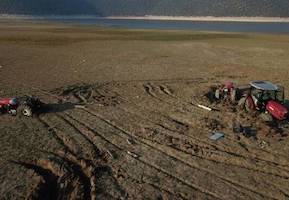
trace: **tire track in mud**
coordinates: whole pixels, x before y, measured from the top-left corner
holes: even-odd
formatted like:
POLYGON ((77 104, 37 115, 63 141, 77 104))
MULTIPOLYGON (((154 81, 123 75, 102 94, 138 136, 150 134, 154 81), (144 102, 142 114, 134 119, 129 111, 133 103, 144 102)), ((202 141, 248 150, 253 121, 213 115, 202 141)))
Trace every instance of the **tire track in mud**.
MULTIPOLYGON (((238 192, 240 196, 240 193, 246 196, 249 195, 250 197, 250 194, 249 194, 243 191, 251 192, 251 195, 255 196, 265 197, 271 199, 277 199, 274 197, 268 196, 252 189, 244 185, 242 185, 238 183, 231 180, 227 180, 227 179, 223 177, 219 177, 218 175, 211 171, 209 171, 205 169, 201 169, 195 166, 192 166, 191 163, 188 163, 184 160, 186 159, 180 160, 176 157, 172 156, 163 150, 158 148, 159 147, 155 145, 147 140, 138 138, 133 134, 128 132, 120 127, 110 122, 98 115, 96 115, 96 117, 105 122, 109 125, 122 132, 123 134, 133 138, 144 145, 149 147, 162 154, 177 162, 181 163, 186 166, 190 168, 195 168, 198 170, 211 174, 215 176, 222 182, 227 185, 231 188, 237 191, 239 191, 238 192), (240 188, 244 188, 241 192, 240 188)), ((162 169, 160 168, 160 170, 164 170, 162 169)), ((181 155, 180 153, 177 154, 181 155)))
MULTIPOLYGON (((66 122, 70 124, 68 125, 70 125, 80 134, 85 137, 89 138, 92 136, 84 136, 87 134, 84 134, 84 132, 76 127, 73 123, 72 123, 66 118, 65 117, 58 114, 56 115, 58 116, 64 120, 66 122)), ((157 188, 157 185, 151 183, 147 183, 153 185, 154 185, 155 188, 157 188)), ((158 189, 161 190, 165 190, 167 189, 161 188, 158 189)), ((172 194, 171 192, 167 191, 168 192, 172 194)), ((103 137, 100 139, 104 139, 103 137)), ((93 143, 92 140, 91 142, 93 143)), ((107 142, 109 142, 108 140, 107 142)))
POLYGON ((197 109, 199 112, 200 113, 202 113, 200 108, 196 105, 199 104, 195 101, 189 102, 183 100, 178 96, 173 94, 173 91, 166 85, 161 84, 156 87, 159 87, 162 92, 168 96, 175 100, 177 100, 178 105, 179 104, 183 104, 181 105, 186 106, 193 108, 191 109, 195 110, 197 109))
MULTIPOLYGON (((98 87, 96 88, 98 93, 102 91, 104 91, 103 97, 104 95, 105 97, 107 93, 111 94, 112 93, 114 94, 109 96, 119 96, 122 100, 127 101, 129 101, 128 100, 122 97, 117 92, 113 91, 108 91, 103 87, 98 87)), ((264 152, 266 152, 271 158, 271 155, 277 155, 283 157, 283 160, 285 155, 278 154, 267 151, 262 149, 261 151, 264 152)), ((234 143, 238 143, 239 142, 233 139, 228 136, 227 135, 227 139, 231 140, 233 144, 234 143)), ((261 157, 266 157, 264 156, 260 156, 260 161, 271 162, 270 160, 261 159, 261 157)), ((252 145, 250 145, 248 146, 260 152, 260 150, 252 145)), ((285 165, 281 165, 279 161, 279 163, 274 162, 277 164, 284 167, 288 167, 289 165, 283 164, 285 165)), ((174 95, 171 96, 174 98, 176 98, 182 101, 180 98, 174 95)), ((186 105, 190 104, 192 103, 185 102, 186 105)), ((203 132, 202 128, 200 128, 198 129, 203 132)), ((177 120, 171 119, 173 120, 171 121, 179 121, 177 120)), ((109 85, 108 83, 103 86, 105 86, 109 85)), ((163 87, 163 88, 166 88, 165 84, 163 87)), ((198 128, 199 127, 192 127, 194 128, 198 128)), ((249 145, 247 144, 246 144, 247 146, 249 145)), ((273 164, 275 163, 273 162, 272 162, 273 164)), ((168 93, 170 92, 165 92, 168 93)), ((138 106, 137 103, 136 105, 138 106)), ((212 130, 207 130, 210 131, 212 130)), ((199 138, 194 138, 197 139, 199 138)), ((166 89, 162 89, 164 90, 166 89)), ((198 107, 197 109, 199 109, 198 107)), ((164 117, 166 117, 165 115, 164 117)), ((250 153, 252 153, 251 151, 250 153)), ((255 155, 254 157, 256 157, 255 155)), ((282 161, 281 159, 280 161, 282 161)))
POLYGON ((69 166, 65 161, 61 159, 61 164, 54 161, 55 157, 60 158, 60 155, 55 154, 54 159, 48 158, 50 159, 40 159, 37 161, 28 163, 22 162, 14 162, 20 165, 27 169, 32 170, 40 177, 37 184, 32 189, 27 198, 30 199, 45 199, 48 195, 52 194, 54 198, 47 198, 50 199, 75 199, 77 196, 82 199, 94 199, 90 198, 90 188, 84 185, 87 183, 87 179, 85 179, 75 172, 70 166, 66 168, 64 165, 69 166))
POLYGON ((155 92, 154 93, 154 88, 152 87, 150 83, 146 83, 148 84, 144 84, 143 86, 147 94, 155 98, 157 98, 157 96, 155 92))
POLYGON ((41 118, 39 117, 38 119, 40 123, 41 123, 46 127, 48 131, 53 137, 62 147, 65 151, 73 155, 79 154, 78 153, 76 149, 79 149, 79 147, 77 147, 75 143, 58 129, 50 125, 48 121, 43 118, 41 118))
POLYGON ((32 192, 27 195, 26 199, 33 199, 37 198, 50 199, 63 199, 64 194, 59 193, 59 186, 57 182, 58 176, 55 174, 50 170, 36 164, 18 161, 12 161, 14 164, 22 166, 27 169, 32 171, 40 177, 40 179, 38 183, 34 187, 32 192))
POLYGON ((183 111, 180 113, 184 113, 186 112, 193 116, 197 119, 204 115, 206 113, 195 105, 191 103, 183 101, 178 97, 174 95, 173 94, 171 90, 167 86, 163 84, 157 85, 155 85, 151 83, 147 83, 143 85, 147 94, 148 94, 155 99, 168 105, 172 106, 181 111, 183 111), (164 98, 159 97, 158 94, 162 95, 166 95, 165 96, 164 98), (171 99, 174 101, 169 101, 169 99, 171 99))
MULTIPOLYGON (((158 181, 159 184, 156 184, 154 181, 150 180, 153 174, 150 170, 149 174, 144 172, 146 171, 142 168, 143 175, 142 173, 141 178, 138 177, 134 174, 129 172, 121 166, 119 166, 117 171, 121 171, 123 178, 124 176, 126 180, 129 180, 126 182, 140 183, 144 183, 155 189, 157 191, 161 191, 162 193, 166 193, 170 195, 170 197, 164 199, 178 199, 183 200, 196 199, 196 197, 186 194, 179 193, 175 191, 172 191, 166 188, 165 188, 164 184, 163 184, 158 181)), ((135 159, 136 162, 141 163, 140 161, 136 160, 135 159)), ((173 188, 175 189, 178 187, 176 186, 173 188)), ((209 199, 207 196, 206 199, 209 199)), ((175 182, 175 179, 174 181, 171 182, 175 182)), ((133 167, 138 167, 136 166, 135 166, 133 167)), ((148 166, 146 167, 151 167, 149 166, 148 166)), ((118 173, 116 172, 115 172, 116 174, 118 173)))
MULTIPOLYGON (((149 163, 143 160, 139 157, 135 157, 126 153, 130 157, 144 164, 145 165, 149 166, 154 169, 155 169, 169 177, 178 181, 182 184, 187 186, 194 190, 196 190, 202 193, 204 193, 210 196, 215 199, 223 199, 216 194, 209 191, 203 189, 196 185, 189 182, 185 179, 178 177, 167 171, 152 163, 149 163)), ((104 135, 108 136, 108 134, 102 133, 95 130, 97 128, 93 128, 85 122, 83 122, 68 113, 65 113, 69 116, 74 120, 94 133, 98 135, 107 142, 114 146, 115 147, 122 152, 129 152, 127 151, 126 151, 125 147, 121 147, 120 145, 125 146, 127 145, 121 144, 122 142, 118 142, 118 144, 109 141, 115 141, 112 139, 106 139, 104 135)), ((123 133, 118 136, 119 138, 123 138, 123 144, 127 139, 132 137, 132 135, 128 135, 123 133)), ((119 134, 122 131, 110 124, 106 124, 115 130, 118 130, 119 134)), ((155 149, 147 144, 143 144, 154 149, 155 149)), ((139 140, 137 140, 141 143, 144 143, 139 140)), ((114 133, 109 133, 114 135, 116 134, 114 133)), ((104 121, 103 121, 103 122, 107 123, 104 121)))
MULTIPOLYGON (((105 149, 103 147, 101 150, 97 147, 99 143, 96 144, 91 136, 91 135, 86 134, 85 130, 78 129, 74 124, 66 118, 60 115, 61 114, 56 114, 56 116, 74 129, 81 137, 85 138, 89 145, 90 145, 90 149, 95 149, 97 154, 96 157, 94 156, 87 158, 80 157, 75 154, 67 153, 63 153, 62 160, 65 160, 65 156, 69 158, 66 162, 72 161, 71 162, 76 164, 78 170, 77 173, 81 173, 89 178, 85 185, 86 186, 91 186, 91 199, 95 199, 102 198, 97 196, 105 195, 103 194, 113 197, 113 199, 119 199, 123 198, 123 193, 124 193, 122 189, 113 178, 114 182, 109 184, 115 184, 118 191, 104 191, 107 189, 103 186, 99 187, 99 185, 97 185, 97 181, 102 174, 100 174, 101 170, 98 169, 103 168, 107 169, 104 172, 111 169, 107 164, 103 165, 103 163, 107 163, 105 156, 105 149), (104 152, 101 152, 102 149, 104 152), (97 192, 100 191, 100 193, 97 192)), ((63 149, 72 149, 76 147, 68 147, 67 143, 65 138, 60 138, 65 148, 63 149)), ((52 127, 52 130, 56 136, 59 131, 57 128, 52 127)), ((43 120, 44 123, 51 127, 49 122, 45 120, 43 120)), ((108 176, 113 177, 113 175, 111 174, 108 176)), ((101 182, 98 184, 102 184, 101 182)))
MULTIPOLYGON (((146 114, 147 112, 152 113, 156 120, 157 121, 161 121, 163 122, 155 123, 156 124, 160 126, 167 126, 162 128, 164 128, 169 130, 176 129, 177 131, 181 131, 178 129, 183 129, 184 133, 183 131, 181 134, 185 134, 185 129, 186 131, 189 127, 189 125, 162 113, 158 111, 152 109, 145 106, 143 106, 125 98, 117 92, 115 91, 108 91, 104 89, 103 90, 104 94, 103 95, 108 92, 112 92, 116 95, 121 99, 123 103, 127 103, 128 105, 132 105, 137 109, 143 114, 146 114), (170 122, 165 125, 161 124, 165 121, 169 121, 170 122), (172 124, 174 124, 174 126, 172 129, 168 126, 172 124)), ((196 115, 192 115, 192 114, 191 110, 188 114, 190 115, 189 118, 194 117, 196 117, 196 115)), ((117 105, 114 107, 122 108, 121 106, 117 105)), ((197 137, 196 139, 200 141, 197 137)), ((182 110, 181 113, 183 113, 182 110)), ((170 105, 172 104, 167 104, 170 105)))
MULTIPOLYGON (((143 164, 148 166, 153 169, 154 169, 163 173, 168 177, 175 180, 179 181, 182 186, 182 188, 185 186, 189 187, 191 191, 191 189, 195 190, 195 188, 194 188, 188 184, 185 183, 180 180, 174 176, 167 173, 168 172, 163 172, 159 170, 154 166, 150 165, 150 164, 136 158, 135 158, 127 153, 125 150, 125 149, 116 144, 115 144, 111 142, 107 139, 101 134, 95 130, 90 127, 86 124, 80 121, 74 117, 69 114, 65 114, 72 120, 73 120, 78 123, 82 126, 89 130, 91 132, 97 135, 98 138, 99 136, 99 140, 103 140, 104 142, 109 144, 111 145, 121 152, 122 153, 118 153, 121 154, 124 156, 128 156, 128 154, 130 158, 135 159, 142 163, 143 164), (126 153, 124 153, 125 151, 126 153), (184 184, 186 185, 183 185, 184 184)), ((190 198, 186 197, 182 196, 184 197, 183 198, 188 199, 190 198)), ((172 191, 171 193, 173 193, 172 191)))
MULTIPOLYGON (((141 179, 140 179, 133 177, 133 174, 129 174, 124 168, 120 167, 119 166, 118 170, 121 170, 124 175, 126 179, 130 180, 132 182, 139 182, 147 184, 156 190, 159 191, 167 193, 170 195, 171 199, 177 199, 188 200, 193 198, 191 197, 186 197, 182 194, 177 194, 169 190, 163 186, 156 184, 151 181, 147 181, 146 179, 150 179, 144 176, 146 175, 142 175, 141 179)), ((115 173, 117 173, 116 171, 115 173)))
MULTIPOLYGON (((262 156, 252 155, 251 151, 249 155, 243 152, 241 155, 234 152, 228 149, 228 147, 220 146, 220 143, 217 147, 216 145, 206 141, 204 141, 189 134, 185 131, 181 130, 181 131, 177 129, 179 128, 173 127, 169 127, 169 124, 173 124, 172 123, 168 123, 164 124, 163 122, 169 120, 175 124, 179 125, 186 128, 190 126, 189 125, 179 121, 171 118, 172 117, 165 116, 162 114, 154 110, 152 111, 148 110, 153 115, 150 115, 150 117, 144 117, 148 111, 146 107, 146 109, 138 105, 133 102, 121 97, 123 100, 129 104, 134 106, 142 115, 138 114, 138 112, 134 112, 132 111, 131 113, 136 116, 146 120, 169 131, 177 132, 183 136, 185 135, 188 139, 196 141, 195 144, 200 144, 200 143, 207 147, 208 146, 210 146, 217 150, 230 155, 251 159, 269 164, 269 165, 276 166, 276 165, 281 166, 280 170, 284 170, 288 172, 288 168, 289 164, 280 164, 280 162, 279 162, 263 159, 262 156), (157 123, 151 120, 151 117, 156 115, 158 116, 153 118, 157 121, 161 119, 162 122, 157 122, 157 123)), ((116 107, 125 111, 126 112, 131 112, 126 109, 120 106, 116 106, 116 107)), ((271 157, 273 154, 270 152, 265 152, 271 157)), ((199 129, 202 133, 203 132, 205 131, 203 129, 199 129)), ((194 129, 196 128, 198 129, 198 127, 194 127, 194 129)), ((209 132, 212 130, 208 130, 209 132)), ((234 142, 238 143, 237 141, 234 142)), ((264 152, 264 150, 261 151, 264 152)))
POLYGON ((162 84, 160 85, 159 86, 160 90, 164 93, 170 96, 174 96, 172 91, 169 87, 168 89, 168 86, 162 84))
POLYGON ((274 185, 267 181, 265 181, 265 184, 271 186, 272 187, 277 191, 283 195, 285 197, 282 199, 287 199, 285 200, 289 199, 289 190, 286 190, 282 188, 281 189, 279 185, 274 185))
MULTIPOLYGON (((236 155, 235 153, 234 155, 236 155)), ((256 170, 255 169, 255 171, 256 171, 256 170)), ((257 169, 257 171, 258 171, 258 170, 257 169)), ((275 175, 276 175, 276 174, 275 173, 275 175)), ((283 177, 282 176, 282 178, 283 178, 283 177)))
MULTIPOLYGON (((162 90, 166 91, 165 93, 170 94, 172 93, 167 91, 167 90, 170 90, 168 89, 166 90, 166 86, 161 86, 163 85, 159 86, 163 88, 160 90, 162 90)), ((267 162, 271 162, 266 160, 260 159, 258 159, 262 162, 264 161, 267 162)), ((272 164, 276 164, 278 163, 274 163, 272 164)), ((285 167, 287 167, 286 165, 285 167)), ((255 159, 256 159, 256 158, 255 157, 255 159)))
MULTIPOLYGON (((262 165, 260 167, 261 169, 256 169, 228 162, 226 163, 222 162, 222 157, 226 157, 226 161, 228 156, 231 156, 238 157, 238 159, 248 159, 254 161, 253 158, 235 153, 227 150, 223 150, 215 146, 206 144, 202 144, 202 142, 196 142, 193 138, 193 140, 189 137, 185 135, 175 135, 174 133, 179 131, 175 131, 168 129, 164 126, 157 123, 154 125, 159 126, 154 130, 159 130, 157 135, 164 135, 173 140, 183 141, 182 145, 183 144, 193 145, 192 149, 196 149, 193 154, 188 151, 178 148, 177 149, 181 151, 183 151, 197 157, 209 160, 218 163, 229 165, 235 165, 233 166, 244 168, 258 172, 265 173, 265 174, 269 172, 267 172, 262 170, 262 165), (213 156, 211 155, 221 156, 221 158, 206 158, 206 156, 213 156), (202 155, 197 155, 200 154, 202 155)), ((147 118, 142 118, 147 121, 142 121, 142 124, 149 124, 145 122, 152 122, 147 118)), ((279 174, 275 173, 268 174, 276 176, 280 177, 279 176, 279 174)), ((275 166, 275 163, 272 163, 268 162, 267 164, 275 166)), ((157 143, 159 141, 153 140, 157 143)), ((261 161, 263 162, 263 164, 267 162, 261 161)), ((149 126, 152 127, 152 125, 149 126)))
MULTIPOLYGON (((52 152, 43 152, 49 155, 49 159, 40 159, 31 163, 15 162, 15 163, 35 172, 40 179, 35 187, 32 191, 29 198, 43 199, 45 197, 42 191, 49 191, 50 187, 55 189, 49 192, 54 196, 50 199, 96 199, 97 195, 98 187, 96 184, 96 177, 100 175, 98 169, 102 166, 100 158, 97 160, 98 165, 93 164, 93 161, 87 158, 79 157, 74 149, 78 149, 72 139, 68 139, 66 134, 57 128, 45 117, 39 117, 38 121, 46 127, 48 131, 60 144, 65 151, 60 150, 56 153, 52 152)), ((119 199, 117 196, 113 199, 119 199)))
POLYGON ((94 172, 94 167, 91 165, 86 161, 82 159, 75 157, 75 155, 68 154, 64 152, 58 152, 57 154, 53 153, 50 153, 56 157, 58 157, 61 161, 62 162, 66 163, 70 168, 71 171, 72 169, 72 174, 69 176, 77 176, 82 188, 83 188, 83 192, 80 193, 83 194, 83 199, 95 199, 95 195, 96 188, 94 184, 92 184, 91 180, 95 180, 96 179, 93 174, 94 172))
MULTIPOLYGON (((227 165, 232 165, 238 167, 243 168, 254 171, 279 177, 284 179, 284 176, 280 175, 279 170, 283 170, 288 173, 288 170, 278 167, 278 171, 274 173, 272 172, 268 172, 263 169, 263 164, 267 164, 271 166, 276 168, 277 163, 272 163, 267 161, 259 160, 255 158, 233 152, 228 150, 224 150, 219 148, 215 145, 208 144, 201 141, 196 141, 190 137, 186 136, 183 131, 169 129, 165 126, 159 123, 155 123, 148 118, 144 117, 144 115, 139 115, 133 112, 131 112, 124 108, 119 107, 117 108, 125 112, 130 113, 136 117, 131 117, 131 119, 135 119, 137 117, 142 120, 142 124, 150 127, 154 127, 158 130, 158 135, 164 135, 170 138, 182 141, 182 145, 183 144, 193 145, 192 149, 196 149, 193 154, 185 149, 177 148, 179 150, 197 157, 209 160, 210 161, 227 165), (249 167, 242 165, 238 164, 242 159, 247 162, 252 161, 257 162, 261 166, 253 167, 249 167), (240 160, 235 162, 236 164, 228 159, 228 155, 230 157, 236 157, 240 160), (217 156, 217 158, 207 158, 213 155, 217 156), (224 157, 226 157, 225 162, 222 161, 224 157), (177 132, 180 134, 178 135, 174 134, 177 132)), ((155 142, 162 143, 155 140, 155 142)), ((138 122, 135 124, 139 124, 139 120, 138 122)), ((249 162, 247 165, 251 165, 249 162)), ((234 159, 236 158, 231 158, 234 159)))
MULTIPOLYGON (((204 170, 204 171, 212 174, 219 178, 224 180, 233 185, 235 185, 239 186, 235 188, 239 189, 238 187, 244 188, 244 189, 260 195, 264 195, 264 197, 275 199, 277 199, 276 198, 272 196, 270 197, 265 194, 261 193, 256 190, 254 190, 249 187, 248 186, 227 178, 223 178, 225 177, 219 175, 214 172, 213 171, 202 168, 197 167, 199 166, 194 166, 190 163, 194 163, 194 160, 191 161, 193 162, 187 162, 187 160, 190 160, 190 157, 186 157, 180 160, 178 160, 186 164, 191 167, 195 167, 200 170, 204 170)), ((175 157, 171 157, 177 159, 182 157, 182 154, 188 155, 188 153, 183 151, 179 152, 177 151, 180 151, 176 149, 176 154, 179 155, 175 157)), ((272 175, 281 178, 285 180, 289 179, 283 176, 279 176, 275 174, 271 174, 269 173, 267 174, 272 175)), ((92 113, 88 111, 90 114, 95 115, 99 117, 96 113, 92 113)), ((146 138, 142 138, 140 139, 149 140, 146 138)), ((125 131, 125 130, 119 127, 121 130, 125 131)), ((163 145, 162 143, 158 143, 159 145, 163 145)), ((162 152, 162 150, 157 148, 158 150, 162 152)), ((153 143, 156 141, 150 141, 153 143)), ((101 116, 100 118, 102 118, 101 116)), ((168 156, 170 156, 169 154, 168 156)), ((249 168, 248 170, 250 170, 249 168)), ((128 132, 129 134, 129 131, 128 132)))
MULTIPOLYGON (((62 119, 68 124, 80 135, 88 140, 91 146, 95 146, 93 147, 96 148, 98 152, 98 155, 104 157, 102 158, 107 159, 107 155, 110 150, 104 145, 99 142, 95 142, 97 141, 100 140, 95 137, 95 134, 92 134, 91 131, 87 130, 84 130, 88 128, 78 128, 73 122, 72 124, 71 118, 69 115, 63 114, 57 114, 58 117, 62 119)), ((119 199, 118 197, 114 197, 114 199, 119 199)), ((102 140, 106 139, 102 137, 101 140, 102 140)), ((110 195, 108 192, 107 195, 110 195)), ((93 160, 90 161, 93 162, 93 160)), ((110 141, 105 141, 108 142, 110 141)))
MULTIPOLYGON (((235 166, 238 167, 243 168, 247 170, 255 172, 260 173, 266 174, 271 176, 280 178, 286 180, 289 178, 287 177, 285 176, 287 175, 278 174, 278 170, 274 172, 274 169, 272 173, 269 169, 265 171, 264 171, 262 167, 262 164, 260 164, 259 168, 252 168, 236 164, 235 166)), ((185 151, 181 149, 177 149, 175 150, 180 151, 184 154, 189 154, 195 156, 194 154, 191 154, 186 151, 185 151)), ((213 160, 212 159, 208 159, 209 160, 218 163, 224 164, 217 159, 213 160)), ((239 156, 238 154, 230 153, 229 153, 230 155, 242 157, 241 155, 239 156)), ((199 156, 200 159, 207 159, 206 157, 199 156)), ((185 160, 190 160, 189 158, 187 159, 183 159, 185 163, 187 161, 185 160)), ((159 142, 158 143, 159 145, 163 145, 163 143, 159 142)), ((176 158, 181 157, 182 157, 180 153, 180 156, 176 156, 176 158)), ((158 141, 152 140, 150 141, 155 142, 157 142, 158 141)), ((215 174, 215 173, 209 170, 211 173, 215 174)), ((247 187, 246 185, 242 185, 242 186, 247 187)), ((238 183, 234 181, 234 183, 238 184, 238 183)), ((230 164, 225 164, 228 165, 229 165, 230 168, 230 164)), ((143 139, 147 139, 149 138, 145 138, 143 139)), ((275 166, 273 163, 273 167, 275 166)), ((226 157, 227 156, 223 157, 226 158, 226 157)), ((251 190, 248 188, 247 188, 247 189, 251 190)), ((141 135, 140 137, 142 137, 141 135)), ((228 153, 227 151, 226 153, 228 153)), ((252 159, 251 157, 250 159, 252 159)), ((226 179, 227 181, 227 178, 226 179)))
POLYGON ((200 117, 195 113, 192 113, 190 109, 183 105, 180 106, 179 104, 172 102, 166 100, 160 97, 159 96, 157 93, 162 93, 168 97, 172 97, 165 92, 164 92, 159 88, 154 86, 150 83, 148 83, 143 85, 144 88, 146 93, 153 99, 158 102, 161 102, 173 107, 178 111, 181 113, 183 113, 187 112, 194 116, 196 118, 200 117))
MULTIPOLYGON (((67 121, 69 121, 69 119, 74 121, 87 129, 87 135, 89 131, 91 135, 91 132, 94 136, 91 136, 95 139, 92 141, 101 141, 101 140, 110 145, 107 145, 103 144, 103 142, 98 142, 99 144, 97 145, 102 146, 103 146, 102 149, 106 149, 108 148, 107 146, 111 145, 112 146, 120 152, 118 152, 119 156, 126 157, 124 156, 128 154, 124 154, 125 150, 113 143, 108 140, 101 134, 92 129, 85 124, 83 122, 79 121, 69 114, 65 113, 66 117, 68 117, 67 121), (95 136, 96 134, 96 137, 93 137, 95 136)), ((155 184, 150 182, 144 181, 146 183, 152 186, 161 191, 163 190, 173 195, 175 195, 174 192, 170 191, 155 184)), ((81 132, 77 127, 78 126, 74 125, 73 126, 81 132)), ((190 199, 183 196, 182 198, 185 199, 190 199)), ((143 162, 141 162, 144 164, 147 164, 143 162)), ((111 146, 110 149, 112 149, 111 146)), ((114 152, 116 152, 115 149, 114 152)), ((124 165, 124 163, 121 164, 124 165)), ((71 121, 70 123, 72 124, 71 121)), ((84 134, 86 133, 81 133, 84 134)), ((108 149, 107 151, 109 151, 108 149)))
POLYGON ((83 138, 84 138, 86 144, 83 145, 87 145, 90 147, 88 148, 92 150, 92 155, 96 155, 94 156, 92 156, 91 158, 93 161, 96 157, 100 157, 102 156, 101 153, 100 149, 98 149, 97 145, 93 143, 93 142, 87 135, 83 134, 83 131, 81 131, 74 126, 75 125, 71 123, 71 122, 61 115, 56 113, 56 116, 61 120, 67 124, 78 134, 83 138))
MULTIPOLYGON (((267 151, 263 149, 259 149, 252 145, 246 146, 250 147, 250 151, 253 149, 262 154, 263 156, 256 156, 258 155, 251 156, 256 160, 258 160, 262 162, 267 162, 272 164, 273 165, 277 165, 282 166, 284 170, 288 171, 289 163, 288 159, 285 160, 287 160, 287 164, 281 164, 279 163, 284 163, 285 155, 279 154, 275 152, 273 152, 267 151), (281 157, 278 162, 277 162, 270 160, 263 159, 262 157, 267 157, 269 156, 270 157, 274 156, 276 160, 276 156, 281 157), (268 155, 264 156, 264 154, 268 155)), ((201 132, 205 132, 203 127, 197 127, 195 126, 193 127, 188 124, 184 122, 180 122, 177 120, 170 118, 172 117, 164 116, 163 114, 156 112, 158 111, 148 109, 141 106, 133 102, 122 97, 121 97, 124 101, 135 106, 138 109, 144 114, 149 110, 149 112, 158 116, 158 117, 154 119, 159 120, 159 118, 168 118, 169 120, 179 122, 180 124, 184 124, 185 126, 197 129, 201 132)), ((193 137, 185 132, 181 132, 181 133, 181 134, 185 134, 189 137, 198 141, 204 143, 208 145, 212 145, 212 144, 195 137, 193 137)), ((232 144, 228 144, 226 145, 231 145, 236 143, 240 142, 233 139, 228 136, 226 138, 231 140, 232 144)), ((172 131, 172 130, 169 126, 164 127, 165 128, 172 131)), ((181 131, 178 130, 173 127, 174 131, 180 132, 181 131)), ((178 97, 173 95, 174 97, 172 98, 176 98, 181 99, 178 97)), ((160 123, 157 123, 157 125, 164 126, 160 123)), ((207 129, 208 132, 211 132, 212 130, 207 129)), ((185 102, 186 104, 190 104, 191 103, 185 102)), ((223 149, 228 147, 226 147, 222 146, 223 149)), ((251 151, 249 156, 253 153, 251 151)), ((121 96, 120 94, 117 95, 121 96)), ((149 119, 150 118, 146 119, 149 120, 149 119)), ((213 146, 217 147, 214 145, 213 145, 213 146)))
POLYGON ((96 179, 93 173, 95 167, 89 159, 85 158, 81 158, 77 156, 77 152, 75 152, 75 149, 77 149, 76 145, 66 138, 65 134, 64 134, 59 130, 51 126, 48 121, 43 118, 39 118, 40 121, 47 127, 49 132, 53 135, 62 146, 64 148, 65 152, 60 152, 56 154, 54 153, 50 153, 57 157, 61 159, 62 162, 67 163, 68 166, 71 166, 72 171, 73 171, 72 175, 77 175, 84 188, 84 199, 95 199, 96 194, 95 193, 96 189, 95 186, 91 180, 95 180, 96 179))
MULTIPOLYGON (((70 121, 66 119, 66 121, 70 123, 71 124, 73 123, 69 122, 70 121)), ((71 116, 67 115, 73 120, 74 120, 76 119, 71 118, 71 116)), ((162 190, 166 190, 164 188, 160 188, 162 190)), ((107 139, 106 142, 109 142, 107 139)), ((155 183, 154 186, 155 187, 156 187, 155 183)), ((79 132, 81 132, 80 129, 79 132)), ((103 136, 102 139, 104 139, 103 136)), ((75 126, 74 127, 77 129, 75 126)), ((63 116, 62 118, 64 118, 63 116)), ((79 121, 78 123, 80 123, 79 121)), ((150 184, 152 184, 151 182, 150 184)))

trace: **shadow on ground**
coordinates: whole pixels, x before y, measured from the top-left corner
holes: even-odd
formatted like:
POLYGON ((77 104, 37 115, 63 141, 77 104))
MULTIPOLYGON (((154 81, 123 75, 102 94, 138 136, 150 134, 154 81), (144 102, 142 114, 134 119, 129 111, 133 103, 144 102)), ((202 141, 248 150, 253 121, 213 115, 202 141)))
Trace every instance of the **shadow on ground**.
POLYGON ((289 100, 285 100, 284 105, 285 103, 285 105, 289 110, 289 100))
POLYGON ((46 104, 41 107, 41 108, 34 112, 37 114, 53 113, 57 113, 66 111, 71 110, 75 108, 75 104, 68 102, 64 103, 56 103, 46 104))

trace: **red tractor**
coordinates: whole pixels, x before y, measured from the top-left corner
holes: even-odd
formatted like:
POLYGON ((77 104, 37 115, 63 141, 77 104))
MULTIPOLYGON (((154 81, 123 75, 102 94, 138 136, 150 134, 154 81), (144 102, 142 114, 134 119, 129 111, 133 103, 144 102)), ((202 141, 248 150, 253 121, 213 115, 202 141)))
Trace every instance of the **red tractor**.
POLYGON ((225 99, 229 97, 234 99, 233 92, 235 91, 234 88, 234 83, 232 82, 226 82, 226 83, 222 85, 217 89, 215 91, 215 98, 218 99, 225 99))
POLYGON ((215 91, 215 99, 224 99, 229 98, 233 103, 237 102, 240 107, 245 109, 247 112, 258 111, 262 112, 262 117, 267 121, 271 121, 274 119, 281 121, 289 118, 288 109, 284 104, 284 91, 283 87, 275 85, 270 82, 266 81, 255 81, 250 83, 250 85, 235 87, 233 83, 229 82, 225 84, 221 87, 215 91))
POLYGON ((1 113, 7 113, 7 112, 13 115, 16 115, 18 106, 19 104, 17 99, 15 98, 4 98, 0 99, 0 109, 1 113))
POLYGON ((270 82, 266 81, 255 81, 250 83, 250 87, 249 91, 244 94, 239 93, 237 87, 235 92, 241 94, 241 98, 239 101, 239 105, 243 106, 247 112, 251 112, 256 110, 261 112, 267 114, 266 118, 268 122, 273 120, 273 118, 281 121, 287 119, 288 119, 289 115, 288 109, 284 104, 285 100, 284 99, 284 88, 280 86, 275 85, 270 82))
POLYGON ((243 86, 238 86, 237 88, 233 82, 225 82, 227 83, 223 84, 216 89, 214 93, 214 95, 215 99, 220 100, 229 100, 234 103, 239 100, 240 100, 241 96, 249 91, 250 87, 250 86, 247 85, 243 86))
POLYGON ((34 97, 26 96, 27 97, 19 98, 20 99, 14 98, 0 98, 0 112, 3 113, 8 113, 12 115, 17 115, 18 112, 21 112, 24 116, 31 117, 35 111, 36 111, 42 107, 43 105, 43 104, 38 98, 34 97))

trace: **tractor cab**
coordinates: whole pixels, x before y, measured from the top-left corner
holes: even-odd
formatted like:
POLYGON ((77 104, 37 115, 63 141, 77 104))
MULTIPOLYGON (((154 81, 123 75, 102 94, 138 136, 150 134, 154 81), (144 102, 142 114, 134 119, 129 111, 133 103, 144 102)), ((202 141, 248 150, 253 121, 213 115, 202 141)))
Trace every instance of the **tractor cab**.
POLYGON ((266 81, 256 81, 250 83, 251 89, 251 94, 254 101, 255 105, 261 104, 265 105, 268 101, 272 100, 280 103, 284 103, 284 88, 280 86, 275 85, 270 82, 266 81))
POLYGON ((284 105, 284 88, 280 86, 275 85, 270 82, 264 81, 256 81, 250 83, 250 93, 247 97, 245 106, 246 110, 250 110, 254 109, 258 110, 262 112, 269 113, 275 118, 279 120, 283 120, 287 118, 288 116, 288 110, 284 105))

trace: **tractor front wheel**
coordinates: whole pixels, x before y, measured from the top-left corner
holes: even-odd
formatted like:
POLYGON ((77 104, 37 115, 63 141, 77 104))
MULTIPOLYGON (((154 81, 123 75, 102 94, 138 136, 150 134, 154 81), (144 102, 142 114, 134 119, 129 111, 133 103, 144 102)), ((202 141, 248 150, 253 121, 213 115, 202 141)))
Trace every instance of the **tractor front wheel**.
POLYGON ((32 110, 29 106, 23 105, 25 106, 20 106, 19 109, 21 114, 27 117, 32 117, 33 113, 32 114, 32 110))

